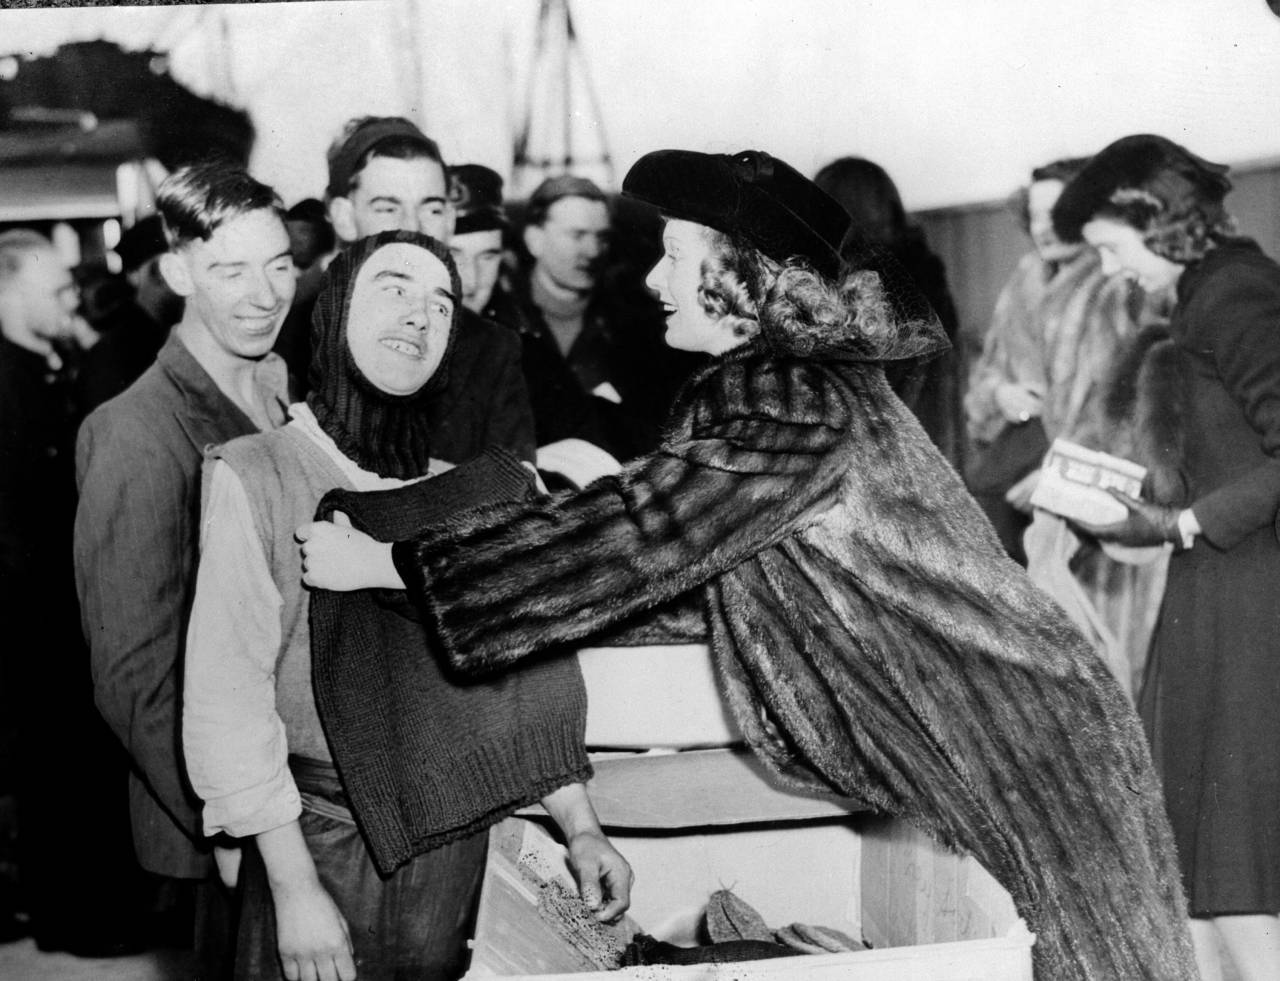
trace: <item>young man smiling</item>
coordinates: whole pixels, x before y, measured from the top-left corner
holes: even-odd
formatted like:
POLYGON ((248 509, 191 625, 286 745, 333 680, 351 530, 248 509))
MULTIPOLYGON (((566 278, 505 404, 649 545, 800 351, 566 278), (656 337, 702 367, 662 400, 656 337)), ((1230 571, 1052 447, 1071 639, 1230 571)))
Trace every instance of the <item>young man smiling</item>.
MULTIPOLYGON (((285 365, 269 351, 294 295, 294 277, 287 234, 275 192, 241 170, 218 164, 179 169, 161 185, 158 202, 170 251, 161 258, 161 271, 171 288, 186 300, 184 313, 153 364, 129 389, 92 412, 79 431, 76 464, 80 499, 76 517, 74 554, 83 629, 90 646, 96 704, 133 759, 130 805, 136 852, 144 869, 164 877, 197 882, 197 906, 210 917, 197 925, 197 949, 205 960, 202 976, 213 977, 229 936, 216 911, 222 899, 211 883, 211 850, 199 827, 199 802, 190 792, 179 755, 178 700, 188 614, 195 579, 201 459, 204 447, 281 424, 288 401, 285 365)), ((228 861, 226 878, 232 878, 232 852, 218 853, 228 861)))
POLYGON ((562 829, 586 897, 609 919, 626 909, 631 871, 601 833, 582 783, 590 770, 582 743, 586 697, 575 661, 548 662, 509 684, 462 684, 439 670, 419 622, 396 611, 394 599, 325 619, 325 601, 302 588, 294 534, 333 487, 353 493, 352 504, 373 508, 398 493, 397 515, 419 515, 432 506, 437 480, 471 504, 508 499, 529 489, 531 474, 508 452, 455 468, 437 458, 431 406, 450 392, 447 382, 460 320, 459 281, 445 245, 418 233, 391 231, 355 242, 327 269, 314 316, 313 387, 285 427, 220 446, 208 463, 200 568, 189 633, 184 708, 184 745, 193 785, 204 801, 205 833, 255 839, 246 856, 235 977, 344 979, 456 978, 485 857, 487 826, 523 804, 540 799, 562 829), (332 681, 333 630, 345 630, 337 656, 360 663, 348 682, 332 681), (388 753, 369 749, 370 732, 391 730, 388 753), (353 724, 341 709, 353 699, 366 699, 353 724), (366 622, 370 633, 351 634, 353 621, 366 622))

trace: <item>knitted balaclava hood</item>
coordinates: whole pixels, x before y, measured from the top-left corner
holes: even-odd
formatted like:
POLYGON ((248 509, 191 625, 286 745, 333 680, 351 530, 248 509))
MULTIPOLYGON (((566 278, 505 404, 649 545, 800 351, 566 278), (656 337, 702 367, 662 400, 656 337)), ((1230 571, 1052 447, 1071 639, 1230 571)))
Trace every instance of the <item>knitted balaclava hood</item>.
POLYGON ((348 342, 347 329, 353 294, 361 266, 383 246, 404 242, 422 248, 438 258, 448 269, 454 298, 462 296, 458 274, 446 246, 434 238, 410 231, 387 231, 355 242, 337 256, 326 270, 312 317, 312 356, 307 401, 322 429, 333 439, 340 450, 363 468, 383 476, 408 479, 427 473, 430 456, 430 425, 428 409, 433 398, 443 389, 459 322, 461 302, 455 302, 446 350, 434 374, 418 392, 401 396, 389 394, 376 387, 357 367, 348 342))

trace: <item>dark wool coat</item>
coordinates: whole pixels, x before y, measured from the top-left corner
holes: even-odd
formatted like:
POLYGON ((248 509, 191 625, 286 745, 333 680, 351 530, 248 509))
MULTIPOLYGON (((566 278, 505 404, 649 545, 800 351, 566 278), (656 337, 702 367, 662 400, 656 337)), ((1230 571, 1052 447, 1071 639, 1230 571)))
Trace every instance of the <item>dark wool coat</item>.
POLYGON ((656 448, 676 394, 694 369, 704 363, 701 357, 672 349, 664 343, 665 324, 658 306, 649 292, 625 285, 601 282, 583 314, 583 330, 566 354, 562 354, 542 313, 531 298, 527 277, 513 281, 511 291, 496 288, 485 315, 517 332, 521 349, 521 362, 535 424, 538 447, 567 438, 582 438, 624 461, 656 448), (611 385, 621 398, 620 404, 592 394, 603 383, 611 385))
POLYGON ((1057 608, 1005 557, 982 514, 873 364, 774 356, 752 341, 697 376, 682 395, 660 451, 577 493, 542 504, 489 507, 395 547, 395 560, 410 589, 423 596, 453 663, 472 670, 500 668, 533 652, 573 642, 686 590, 701 590, 723 688, 754 751, 792 780, 823 785, 878 810, 907 817, 940 839, 975 855, 1008 889, 1038 939, 1034 949, 1039 978, 1187 980, 1195 976, 1169 832, 1141 728, 1106 668, 1057 608))
POLYGON ((1164 787, 1190 907, 1193 914, 1274 913, 1280 909, 1280 838, 1274 830, 1280 802, 1280 706, 1280 659, 1275 654, 1280 618, 1275 586, 1280 577, 1280 548, 1272 524, 1280 503, 1280 267, 1246 240, 1225 241, 1184 272, 1179 281, 1166 354, 1175 377, 1140 400, 1148 416, 1177 421, 1173 431, 1157 442, 1173 461, 1186 489, 1182 501, 1191 507, 1204 531, 1191 549, 1174 555, 1140 704, 1164 787))

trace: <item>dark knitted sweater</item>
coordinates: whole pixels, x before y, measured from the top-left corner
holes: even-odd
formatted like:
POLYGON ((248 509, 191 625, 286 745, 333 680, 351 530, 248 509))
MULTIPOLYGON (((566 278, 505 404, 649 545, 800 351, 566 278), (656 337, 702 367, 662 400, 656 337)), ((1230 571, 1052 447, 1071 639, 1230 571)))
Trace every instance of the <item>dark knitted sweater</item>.
MULTIPOLYGON (((542 659, 498 678, 477 682, 450 675, 431 652, 432 642, 402 592, 371 590, 343 593, 316 590, 310 604, 314 696, 332 753, 354 814, 377 867, 385 875, 414 855, 480 830, 562 786, 589 778, 591 770, 584 747, 586 693, 575 658, 542 659)), ((388 491, 362 492, 335 489, 323 498, 316 515, 322 519, 341 509, 355 526, 383 541, 400 539, 467 506, 532 497, 531 476, 509 452, 493 450, 441 476, 388 491)))

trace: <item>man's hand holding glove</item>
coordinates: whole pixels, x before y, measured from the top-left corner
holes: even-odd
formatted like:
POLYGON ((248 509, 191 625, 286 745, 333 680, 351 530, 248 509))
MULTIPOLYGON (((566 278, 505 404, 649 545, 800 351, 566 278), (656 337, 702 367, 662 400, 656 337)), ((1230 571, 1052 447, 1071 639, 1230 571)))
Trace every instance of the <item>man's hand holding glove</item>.
POLYGON ((1189 548, 1195 536, 1200 530, 1192 512, 1186 509, 1144 501, 1109 487, 1110 495, 1124 505, 1129 513, 1123 520, 1104 525, 1096 525, 1077 520, 1070 523, 1077 530, 1102 542, 1110 542, 1129 547, 1149 547, 1168 543, 1179 549, 1189 548))

